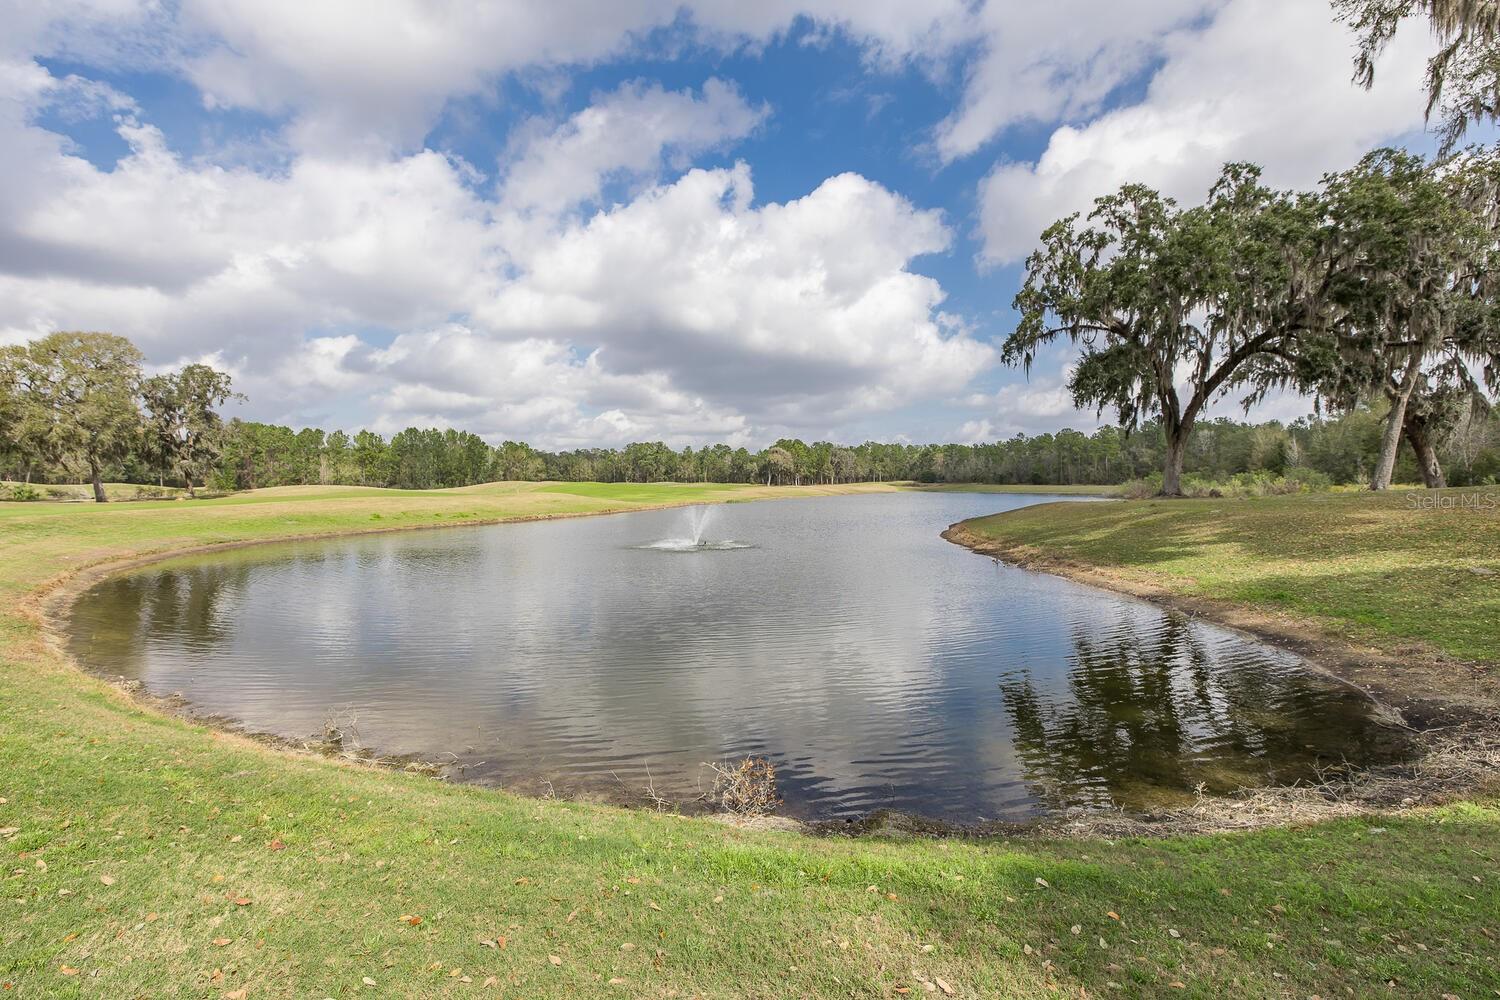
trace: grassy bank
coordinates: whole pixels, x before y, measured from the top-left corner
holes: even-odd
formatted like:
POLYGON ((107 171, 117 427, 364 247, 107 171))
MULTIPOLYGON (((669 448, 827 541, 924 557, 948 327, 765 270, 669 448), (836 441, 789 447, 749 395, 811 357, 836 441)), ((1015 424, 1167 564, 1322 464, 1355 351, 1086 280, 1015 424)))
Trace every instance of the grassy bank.
MULTIPOLYGON (((280 537, 815 492, 752 488, 515 484, 422 494, 346 489, 273 490, 211 502, 0 507, 0 996, 370 996, 647 997, 1108 996, 1482 996, 1500 988, 1500 810, 1491 802, 1463 803, 1391 817, 1225 836, 1133 841, 888 842, 823 839, 601 807, 533 800, 289 754, 145 710, 105 683, 78 673, 45 640, 34 619, 40 587, 91 564, 185 547, 280 537)), ((1342 523, 1329 517, 1303 526, 1311 538, 1342 523)))
POLYGON ((1328 493, 1241 500, 1159 500, 1084 506, 1043 505, 965 523, 963 527, 993 551, 1024 561, 1095 570, 1116 584, 1284 614, 1334 635, 1388 648, 1411 643, 1454 657, 1500 664, 1500 486, 1464 490, 1328 493))

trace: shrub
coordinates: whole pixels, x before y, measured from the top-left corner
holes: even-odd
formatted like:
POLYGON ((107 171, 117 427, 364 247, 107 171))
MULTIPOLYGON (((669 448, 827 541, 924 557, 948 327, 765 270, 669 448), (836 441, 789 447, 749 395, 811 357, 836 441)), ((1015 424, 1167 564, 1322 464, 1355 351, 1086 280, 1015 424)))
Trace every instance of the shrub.
POLYGON ((747 757, 736 763, 705 763, 714 773, 715 779, 707 798, 724 811, 742 816, 756 817, 770 814, 783 801, 778 797, 774 764, 764 757, 747 757))
POLYGON ((1146 499, 1157 495, 1161 492, 1163 477, 1161 473, 1154 473, 1142 478, 1128 481, 1119 487, 1119 495, 1127 499, 1146 499))
POLYGON ((10 490, 9 499, 15 501, 34 501, 41 499, 41 493, 34 487, 28 484, 21 483, 13 485, 10 490))
MULTIPOLYGON (((1324 473, 1307 468, 1297 467, 1288 470, 1285 475, 1277 476, 1265 471, 1240 473, 1219 481, 1197 474, 1185 474, 1182 483, 1183 493, 1190 497, 1230 497, 1239 498, 1269 496, 1326 491, 1332 488, 1331 479, 1324 473)), ((1161 491, 1162 477, 1158 472, 1149 476, 1125 483, 1120 489, 1120 494, 1128 499, 1142 499, 1159 495, 1161 491)))

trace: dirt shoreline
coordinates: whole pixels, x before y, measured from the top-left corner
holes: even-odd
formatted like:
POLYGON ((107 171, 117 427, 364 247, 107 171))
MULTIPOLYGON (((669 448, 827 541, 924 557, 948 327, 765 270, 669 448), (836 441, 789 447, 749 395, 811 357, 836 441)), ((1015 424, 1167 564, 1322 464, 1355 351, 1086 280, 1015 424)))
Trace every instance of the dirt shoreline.
MULTIPOLYGON (((943 838, 1161 836, 1247 829, 1444 803, 1476 791, 1496 791, 1491 780, 1500 770, 1500 705, 1472 691, 1465 697, 1417 695, 1410 684, 1393 684, 1393 667, 1426 674, 1422 665, 1343 642, 1311 626, 1212 601, 1184 597, 1091 567, 982 538, 959 523, 940 533, 943 539, 1021 567, 1132 596, 1225 626, 1298 655, 1318 671, 1361 690, 1386 711, 1390 721, 1414 732, 1424 743, 1424 753, 1411 765, 1348 774, 1329 784, 1248 791, 1243 794, 1200 799, 1196 805, 1147 814, 1071 811, 1019 821, 997 821, 956 825, 881 809, 859 819, 804 822, 785 817, 707 816, 736 826, 801 832, 809 835, 943 838)), ((727 499, 660 503, 592 511, 532 514, 424 524, 384 525, 155 549, 70 568, 34 587, 17 602, 17 612, 38 627, 39 638, 65 666, 106 683, 134 706, 211 729, 216 735, 245 741, 267 752, 332 761, 341 765, 426 774, 446 781, 442 763, 408 757, 383 757, 339 750, 310 738, 301 740, 247 729, 239 720, 198 711, 184 698, 151 694, 141 684, 95 670, 75 659, 68 647, 65 631, 75 603, 87 590, 108 577, 180 557, 263 546, 425 530, 536 522, 725 503, 727 499)), ((1434 668, 1468 665, 1428 654, 1434 668)), ((608 802, 622 808, 651 808, 645 800, 640 803, 608 802)))
POLYGON ((1362 815, 1389 814, 1420 806, 1438 805, 1476 794, 1500 795, 1500 697, 1496 693, 1494 672, 1482 664, 1463 662, 1416 643, 1386 651, 1358 644, 1318 623, 1217 600, 1187 596, 1100 566, 1062 558, 1026 546, 982 536, 959 521, 941 534, 945 540, 1006 563, 1131 597, 1224 627, 1298 656, 1309 668, 1370 698, 1379 720, 1410 732, 1416 755, 1407 763, 1376 768, 1343 770, 1315 783, 1247 790, 1226 796, 1200 798, 1195 805, 1149 814, 1103 813, 1070 815, 1059 819, 1049 832, 1086 836, 1166 835, 1251 829, 1362 815))

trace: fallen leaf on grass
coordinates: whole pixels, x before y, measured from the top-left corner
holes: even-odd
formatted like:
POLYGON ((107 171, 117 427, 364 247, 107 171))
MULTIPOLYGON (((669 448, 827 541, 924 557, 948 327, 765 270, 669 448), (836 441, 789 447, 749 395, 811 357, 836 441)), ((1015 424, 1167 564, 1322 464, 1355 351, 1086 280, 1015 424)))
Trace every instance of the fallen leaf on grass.
POLYGON ((938 988, 946 995, 951 996, 955 995, 955 989, 940 977, 934 977, 934 981, 938 988))
POLYGON ((116 880, 113 876, 105 874, 107 875, 101 875, 99 881, 107 887, 116 884, 116 880))
POLYGON ((498 977, 491 975, 484 980, 481 985, 486 988, 492 987, 498 984, 498 977))
POLYGON ((280 851, 285 850, 287 845, 281 840, 278 838, 274 838, 268 845, 270 851, 280 851))
POLYGON ((1050 888, 1050 884, 1044 879, 1038 876, 1034 881, 1037 886, 1044 888, 1050 888))
POLYGON ((59 971, 66 976, 77 976, 79 971, 77 968, 65 965, 61 965, 59 971))
POLYGON ((1118 921, 1122 918, 1114 911, 1108 911, 1105 915, 1112 919, 1118 921))
POLYGON ((246 1000, 249 991, 245 988, 229 992, 224 995, 225 1000, 246 1000))
POLYGON ((555 966, 562 966, 562 959, 560 956, 553 954, 549 954, 548 959, 549 963, 555 966))
POLYGON ((224 947, 231 943, 231 939, 224 937, 219 937, 212 940, 212 944, 217 947, 224 947))
POLYGON ((649 908, 656 911, 660 911, 661 907, 654 901, 648 901, 649 908))
POLYGON ((399 922, 407 924, 411 926, 416 926, 420 925, 422 921, 422 917, 418 915, 404 914, 398 918, 399 922))

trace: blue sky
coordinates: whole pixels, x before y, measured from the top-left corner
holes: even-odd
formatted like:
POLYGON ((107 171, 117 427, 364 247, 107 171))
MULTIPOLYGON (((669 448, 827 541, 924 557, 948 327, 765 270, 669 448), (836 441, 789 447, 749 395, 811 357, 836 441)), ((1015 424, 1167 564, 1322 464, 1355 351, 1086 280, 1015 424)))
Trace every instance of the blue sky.
MULTIPOLYGON (((1429 43, 1419 30, 1397 38, 1369 94, 1350 85, 1350 36, 1319 3, 1302 0, 1151 0, 1135 6, 1067 0, 1040 9, 1009 3, 775 2, 752 9, 721 3, 512 4, 465 11, 396 0, 383 5, 82 0, 45 9, 11 3, 12 37, 0 47, 1 139, 10 150, 0 182, 0 341, 22 341, 57 328, 106 328, 133 337, 158 367, 205 358, 231 371, 249 397, 244 416, 325 427, 451 425, 557 448, 645 439, 762 445, 775 438, 975 440, 1096 423, 1067 404, 1064 349, 1047 356, 1029 378, 998 363, 1025 252, 1045 224, 1126 181, 1142 180, 1191 201, 1229 158, 1262 161, 1272 182, 1303 186, 1383 142, 1425 146, 1419 78, 1429 43)), ((1304 413, 1302 400, 1274 400, 1265 415, 1304 413)))

